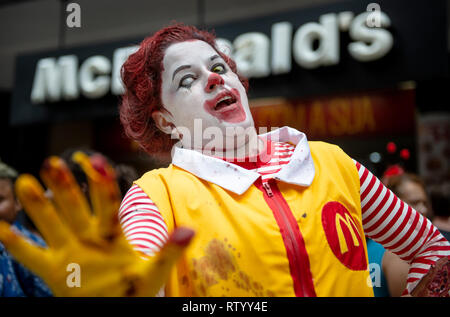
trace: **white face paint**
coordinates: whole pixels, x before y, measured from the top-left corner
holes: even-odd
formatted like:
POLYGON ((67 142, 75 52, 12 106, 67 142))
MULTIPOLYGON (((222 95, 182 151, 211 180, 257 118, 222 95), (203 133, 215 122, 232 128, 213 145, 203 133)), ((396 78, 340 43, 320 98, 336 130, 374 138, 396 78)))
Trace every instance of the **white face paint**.
POLYGON ((173 44, 167 48, 163 61, 164 70, 162 76, 161 99, 164 107, 170 114, 164 114, 165 119, 173 124, 182 135, 183 146, 199 150, 207 148, 221 151, 242 146, 249 137, 242 134, 245 129, 254 131, 254 123, 250 111, 246 91, 238 77, 212 47, 208 43, 198 40, 194 40, 173 44), (215 132, 221 133, 221 138, 212 136, 215 132))

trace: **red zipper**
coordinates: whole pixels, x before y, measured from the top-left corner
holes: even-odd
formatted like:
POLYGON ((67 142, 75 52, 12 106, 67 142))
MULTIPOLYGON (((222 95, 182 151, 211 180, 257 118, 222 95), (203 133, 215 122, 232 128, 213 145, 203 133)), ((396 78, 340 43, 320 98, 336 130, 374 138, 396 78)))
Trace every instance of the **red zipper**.
POLYGON ((310 268, 309 259, 301 232, 295 219, 287 203, 273 180, 262 183, 260 180, 254 184, 258 187, 262 185, 264 197, 269 206, 273 212, 281 233, 287 252, 290 268, 291 275, 294 283, 294 290, 297 297, 311 297, 316 296, 310 268))

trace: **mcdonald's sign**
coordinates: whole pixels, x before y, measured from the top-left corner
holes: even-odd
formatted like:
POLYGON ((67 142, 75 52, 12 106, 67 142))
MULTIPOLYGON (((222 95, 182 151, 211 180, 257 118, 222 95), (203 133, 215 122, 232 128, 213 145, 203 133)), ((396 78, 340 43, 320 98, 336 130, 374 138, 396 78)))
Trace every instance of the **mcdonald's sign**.
POLYGON ((328 243, 334 254, 347 268, 354 270, 367 270, 367 259, 362 236, 363 234, 361 226, 358 227, 351 215, 344 205, 338 202, 334 201, 326 203, 322 210, 322 223, 328 243))

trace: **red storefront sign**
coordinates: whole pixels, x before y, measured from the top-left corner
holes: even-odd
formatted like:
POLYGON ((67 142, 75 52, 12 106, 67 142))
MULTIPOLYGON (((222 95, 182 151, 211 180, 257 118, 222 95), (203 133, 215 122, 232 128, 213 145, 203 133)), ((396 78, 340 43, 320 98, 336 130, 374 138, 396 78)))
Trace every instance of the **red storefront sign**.
POLYGON ((268 129, 285 126, 291 126, 307 134, 309 138, 339 137, 346 136, 400 135, 415 133, 415 95, 414 90, 393 90, 391 91, 373 92, 312 98, 297 100, 277 99, 255 100, 251 101, 251 109, 255 122, 256 127, 267 127, 268 129))

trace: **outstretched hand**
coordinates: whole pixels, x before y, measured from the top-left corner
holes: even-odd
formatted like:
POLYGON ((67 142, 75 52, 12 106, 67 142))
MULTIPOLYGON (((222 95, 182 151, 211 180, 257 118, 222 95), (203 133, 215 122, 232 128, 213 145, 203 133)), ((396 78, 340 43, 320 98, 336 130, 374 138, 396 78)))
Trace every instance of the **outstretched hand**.
POLYGON ((192 238, 193 231, 186 228, 178 228, 171 235, 168 241, 158 254, 147 258, 135 251, 122 233, 118 219, 118 211, 120 204, 120 194, 113 169, 100 154, 89 157, 78 151, 73 158, 82 167, 88 179, 90 204, 67 167, 64 161, 57 157, 51 157, 45 161, 41 171, 41 177, 46 186, 54 193, 52 202, 45 197, 43 188, 33 176, 25 174, 20 176, 16 183, 16 193, 25 210, 39 230, 48 244, 49 248, 42 248, 25 239, 5 222, 0 220, 0 240, 14 257, 39 276, 46 282, 56 296, 154 296, 165 283, 173 267, 192 238), (79 277, 70 273, 74 267, 79 269, 79 277), (78 278, 79 284, 71 282, 71 278, 78 278))
POLYGON ((448 257, 442 257, 433 265, 425 276, 421 280, 412 292, 411 296, 420 297, 450 297, 450 273, 450 261, 448 257))

